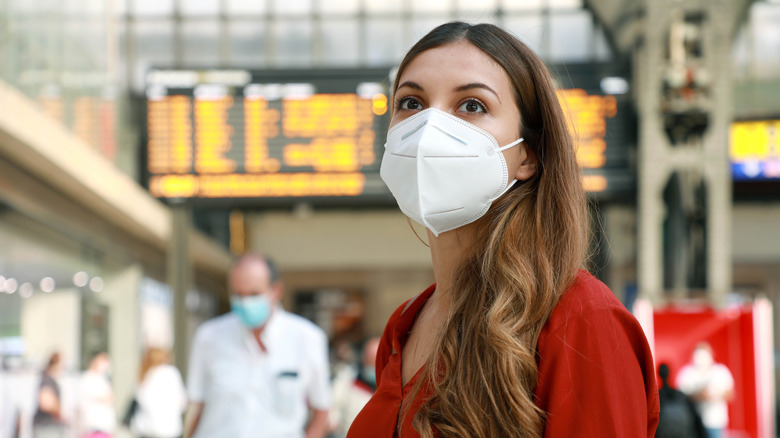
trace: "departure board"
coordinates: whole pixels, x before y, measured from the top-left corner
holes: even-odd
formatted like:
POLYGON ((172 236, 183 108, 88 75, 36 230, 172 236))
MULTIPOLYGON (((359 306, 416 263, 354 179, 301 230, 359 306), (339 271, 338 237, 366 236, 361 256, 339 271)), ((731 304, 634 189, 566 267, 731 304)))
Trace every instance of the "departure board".
MULTIPOLYGON (((151 70, 147 75, 146 105, 147 109, 146 152, 149 190, 155 197, 211 200, 228 199, 252 202, 283 203, 298 200, 338 203, 393 203, 392 197, 378 175, 389 121, 389 68, 379 69, 256 71, 244 70, 151 70)), ((578 68, 568 66, 567 82, 561 83, 558 94, 574 137, 578 161, 585 173, 584 182, 586 190, 599 194, 625 193, 634 189, 634 181, 628 149, 635 144, 635 124, 625 90, 620 94, 605 93, 598 80, 614 73, 589 64, 578 68)))
POLYGON ((149 173, 149 189, 154 196, 165 198, 245 199, 284 198, 332 198, 359 197, 391 201, 389 193, 379 178, 379 168, 384 146, 384 134, 388 126, 388 69, 341 71, 311 71, 261 72, 239 71, 151 71, 147 78, 147 166, 149 173))
POLYGON ((631 71, 628 65, 591 63, 551 67, 559 82, 558 96, 567 119, 568 126, 574 140, 578 163, 583 171, 584 188, 595 197, 630 197, 636 190, 636 173, 633 159, 636 146, 636 119, 630 92, 631 71))
POLYGON ((755 121, 741 121, 732 123, 730 131, 730 143, 729 148, 733 179, 737 181, 780 181, 780 120, 759 120, 755 121))

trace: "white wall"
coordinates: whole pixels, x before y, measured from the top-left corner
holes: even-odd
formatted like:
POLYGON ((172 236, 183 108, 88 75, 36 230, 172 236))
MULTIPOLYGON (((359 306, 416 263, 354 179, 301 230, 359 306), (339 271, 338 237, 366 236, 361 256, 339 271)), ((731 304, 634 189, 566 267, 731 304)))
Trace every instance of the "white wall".
POLYGON ((56 350, 61 352, 67 369, 78 369, 80 354, 80 332, 81 328, 80 313, 81 296, 78 291, 70 289, 56 291, 48 294, 42 293, 36 293, 23 301, 21 312, 21 335, 26 345, 26 357, 40 367, 44 366, 50 354, 56 350))
POLYGON ((780 263, 780 203, 742 204, 734 204, 732 221, 733 220, 732 242, 733 254, 732 259, 739 263, 780 263))
POLYGON ((109 352, 112 363, 112 381, 114 392, 115 405, 118 415, 122 416, 136 388, 141 358, 139 303, 139 283, 143 273, 140 265, 130 265, 123 269, 105 275, 105 286, 103 291, 96 295, 99 300, 109 306, 109 352))
MULTIPOLYGON (((382 211, 315 211, 309 214, 297 215, 281 212, 273 212, 246 216, 251 249, 269 253, 278 262, 282 270, 325 269, 378 269, 430 267, 430 254, 428 249, 415 237, 404 215, 396 210, 382 211)), ((425 229, 416 225, 418 232, 425 240, 425 229)))

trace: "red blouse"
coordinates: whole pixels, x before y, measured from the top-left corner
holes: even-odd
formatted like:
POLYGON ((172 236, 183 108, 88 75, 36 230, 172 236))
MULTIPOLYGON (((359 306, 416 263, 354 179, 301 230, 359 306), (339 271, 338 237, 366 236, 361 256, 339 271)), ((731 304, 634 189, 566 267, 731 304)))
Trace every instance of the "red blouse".
MULTIPOLYGON (((604 284, 585 271, 580 271, 575 280, 556 306, 542 330, 537 348, 539 379, 535 393, 536 403, 546 414, 544 437, 644 437, 653 438, 658 421, 659 407, 653 359, 642 329, 639 324, 604 284)), ((423 390, 415 400, 398 435, 397 426, 401 402, 413 388, 417 376, 401 387, 401 351, 417 314, 435 289, 433 285, 417 297, 401 305, 391 316, 383 334, 377 357, 377 390, 349 428, 348 438, 408 438, 419 437, 411 424, 414 415, 430 392, 423 390)))

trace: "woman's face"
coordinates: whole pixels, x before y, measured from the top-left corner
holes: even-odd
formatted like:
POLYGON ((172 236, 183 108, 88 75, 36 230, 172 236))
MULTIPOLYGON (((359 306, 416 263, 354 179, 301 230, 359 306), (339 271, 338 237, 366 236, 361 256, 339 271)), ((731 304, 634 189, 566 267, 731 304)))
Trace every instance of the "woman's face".
MULTIPOLYGON (((492 58, 470 43, 459 41, 422 52, 410 62, 400 76, 395 93, 391 127, 403 120, 427 108, 434 108, 454 115, 490 133, 502 147, 520 138, 520 112, 515 102, 513 89, 508 74, 492 58)), ((526 143, 521 143, 516 147, 503 151, 510 175, 522 181, 531 177, 535 171, 535 159, 529 153, 526 143)))

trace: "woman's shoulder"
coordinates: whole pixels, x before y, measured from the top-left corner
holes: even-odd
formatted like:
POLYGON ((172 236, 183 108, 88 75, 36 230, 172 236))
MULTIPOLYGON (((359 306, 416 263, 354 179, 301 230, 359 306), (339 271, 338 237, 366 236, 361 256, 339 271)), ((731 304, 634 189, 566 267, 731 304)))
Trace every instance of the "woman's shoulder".
POLYGON ((586 270, 579 270, 573 282, 566 290, 553 310, 545 327, 545 331, 555 331, 563 325, 576 322, 582 318, 585 323, 604 319, 591 317, 612 315, 617 316, 630 315, 630 313, 607 286, 586 270))

